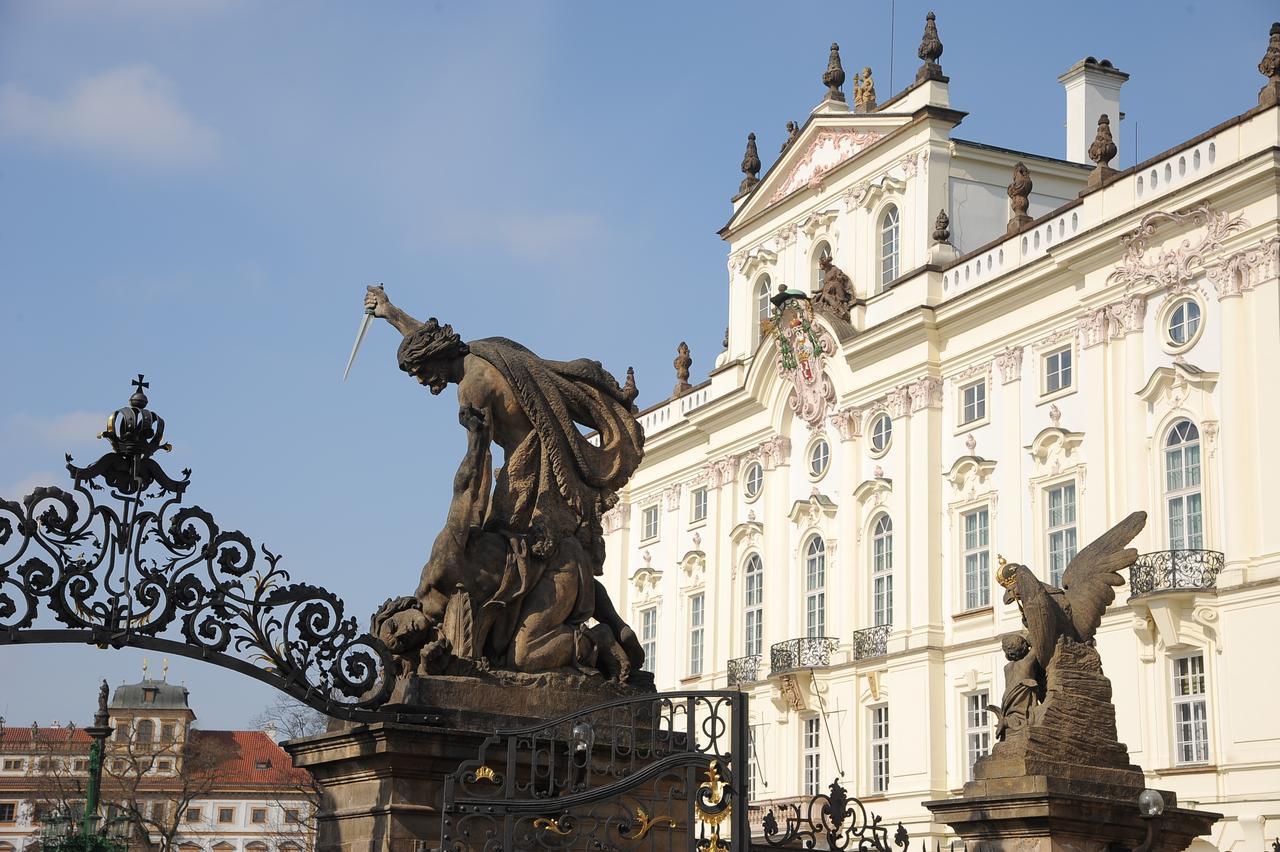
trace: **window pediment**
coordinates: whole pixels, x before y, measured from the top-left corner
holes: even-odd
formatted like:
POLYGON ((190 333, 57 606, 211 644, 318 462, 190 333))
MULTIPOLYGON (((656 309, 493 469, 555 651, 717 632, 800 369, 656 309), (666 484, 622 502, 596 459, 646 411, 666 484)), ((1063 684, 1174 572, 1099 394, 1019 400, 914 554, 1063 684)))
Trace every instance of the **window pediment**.
POLYGON ((879 505, 883 504, 885 497, 892 492, 892 480, 881 476, 877 476, 862 483, 853 490, 854 497, 861 503, 879 505))
POLYGON ((957 459, 945 476, 957 494, 962 495, 974 496, 979 485, 986 485, 996 466, 996 461, 985 459, 975 455, 966 455, 957 459))
POLYGON ((1054 463, 1063 463, 1073 459, 1076 451, 1083 441, 1084 433, 1070 431, 1057 426, 1050 426, 1038 433, 1031 443, 1024 447, 1039 466, 1044 467, 1054 463))
POLYGON ((809 499, 795 501, 788 516, 792 523, 798 525, 804 523, 812 526, 817 524, 821 518, 834 519, 837 508, 836 504, 829 498, 814 489, 809 499))
POLYGON ((745 542, 751 545, 757 544, 763 531, 763 524, 757 521, 747 521, 737 525, 730 531, 730 540, 736 545, 740 545, 745 542))
POLYGON ((1185 362, 1176 362, 1171 366, 1159 367, 1153 371, 1145 386, 1136 394, 1151 407, 1165 402, 1172 407, 1182 406, 1192 392, 1206 397, 1212 393, 1216 386, 1219 376, 1218 372, 1208 372, 1185 362))

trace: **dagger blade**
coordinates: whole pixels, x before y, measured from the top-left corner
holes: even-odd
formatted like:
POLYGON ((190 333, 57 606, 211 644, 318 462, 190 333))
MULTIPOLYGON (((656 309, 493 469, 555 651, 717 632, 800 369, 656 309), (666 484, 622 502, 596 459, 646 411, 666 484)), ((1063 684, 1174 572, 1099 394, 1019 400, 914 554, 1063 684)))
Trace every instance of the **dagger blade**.
POLYGON ((360 324, 356 338, 343 374, 343 381, 346 381, 355 359, 373 319, 374 315, 372 310, 366 310, 360 324))

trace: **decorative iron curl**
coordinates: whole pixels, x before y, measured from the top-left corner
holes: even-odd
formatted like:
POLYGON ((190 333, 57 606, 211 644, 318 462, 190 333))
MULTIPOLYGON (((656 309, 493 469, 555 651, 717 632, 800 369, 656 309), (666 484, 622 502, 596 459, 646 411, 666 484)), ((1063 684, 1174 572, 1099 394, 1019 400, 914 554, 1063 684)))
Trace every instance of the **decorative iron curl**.
MULTIPOLYGON (((868 811, 862 801, 850 795, 837 778, 829 785, 829 793, 816 795, 806 803, 779 804, 779 811, 785 823, 781 827, 772 807, 765 813, 761 823, 766 844, 775 847, 791 847, 797 844, 809 849, 854 850, 861 852, 891 852, 887 828, 881 824, 881 817, 868 811)), ((905 827, 899 822, 892 842, 902 852, 906 852, 909 844, 909 835, 905 827)))
MULTIPOLYGON (((389 699, 394 682, 391 653, 380 640, 360 629, 340 598, 322 587, 293 581, 279 565, 280 557, 237 530, 223 530, 209 511, 181 504, 191 476, 185 469, 180 480, 168 476, 150 454, 161 449, 162 420, 147 442, 133 439, 117 424, 113 450, 88 467, 79 468, 66 456, 73 488, 37 487, 19 502, 0 498, 0 643, 84 641, 104 647, 143 646, 205 660, 255 677, 331 716, 366 720, 389 699), (34 629, 42 607, 64 628, 34 629)), ((125 422, 120 412, 149 413, 140 390, 109 424, 125 422)), ((393 713, 397 721, 428 721, 393 713)))

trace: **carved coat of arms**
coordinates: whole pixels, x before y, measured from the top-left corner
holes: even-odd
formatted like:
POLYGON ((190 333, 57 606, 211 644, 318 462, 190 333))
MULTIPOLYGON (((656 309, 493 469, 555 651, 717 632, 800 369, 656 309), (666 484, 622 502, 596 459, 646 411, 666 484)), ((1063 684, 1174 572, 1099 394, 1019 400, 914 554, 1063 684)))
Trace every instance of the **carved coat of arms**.
POLYGON ((774 309, 770 317, 762 322, 762 333, 775 336, 778 345, 777 368, 781 377, 791 382, 794 389, 790 402, 791 410, 812 429, 820 428, 835 398, 834 387, 824 368, 826 360, 835 350, 835 341, 828 332, 816 323, 813 305, 808 295, 796 290, 781 290, 772 300, 774 309))

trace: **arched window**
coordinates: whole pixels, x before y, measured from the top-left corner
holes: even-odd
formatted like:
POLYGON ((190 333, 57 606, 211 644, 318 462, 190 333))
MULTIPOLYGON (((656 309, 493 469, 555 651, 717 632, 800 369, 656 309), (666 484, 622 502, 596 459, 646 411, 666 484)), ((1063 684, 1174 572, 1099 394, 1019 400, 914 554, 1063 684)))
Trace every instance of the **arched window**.
POLYGON ((825 273, 822 267, 822 261, 825 259, 829 260, 833 256, 829 243, 822 241, 818 246, 813 256, 813 272, 814 292, 820 292, 823 288, 825 281, 825 273))
POLYGON ((872 591, 873 621, 875 626, 892 624, 893 592, 892 560, 893 542, 893 524, 888 514, 880 514, 873 524, 872 549, 872 591))
POLYGON ((1204 548, 1202 495, 1201 490, 1200 436, 1197 427, 1189 420, 1183 419, 1174 423, 1168 431, 1164 446, 1165 500, 1168 527, 1169 549, 1174 550, 1196 550, 1204 548))
POLYGON ((136 733, 138 742, 148 743, 152 742, 154 737, 154 725, 152 721, 148 719, 139 720, 136 726, 136 733))
POLYGON ((890 205, 885 211, 881 219, 880 230, 881 258, 880 281, 879 291, 883 291, 887 285, 899 276, 900 222, 900 215, 896 206, 890 205))
POLYGON ((744 572, 744 605, 745 609, 744 630, 744 652, 746 656, 761 655, 763 646, 763 564, 759 555, 754 553, 748 557, 744 572))
POLYGON ((763 274, 757 281, 756 294, 756 324, 758 329, 764 321, 770 319, 772 311, 772 306, 771 302, 772 290, 771 277, 767 274, 763 274))
POLYGON ((812 638, 825 636, 825 544, 820 536, 814 535, 809 541, 805 550, 805 614, 806 636, 812 638))

